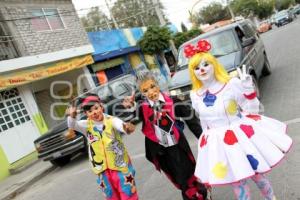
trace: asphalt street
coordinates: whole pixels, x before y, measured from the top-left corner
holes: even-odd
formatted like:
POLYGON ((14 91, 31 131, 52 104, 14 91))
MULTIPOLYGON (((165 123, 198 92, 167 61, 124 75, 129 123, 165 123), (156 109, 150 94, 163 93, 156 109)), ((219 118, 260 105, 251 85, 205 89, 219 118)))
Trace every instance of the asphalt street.
MULTIPOLYGON (((260 85, 262 96, 262 103, 264 107, 264 115, 272 117, 287 122, 289 126, 288 134, 294 139, 294 145, 287 158, 277 167, 267 175, 270 179, 275 191, 278 200, 300 200, 300 149, 299 145, 300 139, 300 64, 300 39, 299 35, 300 31, 300 18, 298 20, 279 28, 275 28, 271 31, 261 35, 265 44, 272 69, 272 74, 264 78, 260 81, 260 85)), ((58 168, 37 182, 14 199, 27 200, 99 200, 103 199, 100 189, 96 183, 96 177, 92 172, 86 158, 81 155, 73 160, 70 164, 62 168, 58 168)), ((125 137, 125 141, 137 172, 136 179, 139 195, 141 200, 181 200, 180 192, 171 185, 164 175, 156 171, 152 165, 144 157, 144 140, 140 131, 136 131, 133 135, 125 137)), ((213 189, 213 200, 233 200, 232 189, 228 186, 218 187, 213 189)), ((196 149, 197 139, 187 130, 186 135, 196 156, 196 149)), ((251 182, 252 199, 257 200, 262 199, 256 187, 251 182)), ((136 129, 140 130, 140 126, 136 129)))

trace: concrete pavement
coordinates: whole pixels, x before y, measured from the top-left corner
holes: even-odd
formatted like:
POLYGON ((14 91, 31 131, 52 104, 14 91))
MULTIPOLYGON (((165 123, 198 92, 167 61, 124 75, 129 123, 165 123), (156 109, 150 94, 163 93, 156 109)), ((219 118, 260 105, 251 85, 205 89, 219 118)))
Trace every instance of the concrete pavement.
MULTIPOLYGON (((300 159, 300 136, 299 132, 300 128, 300 91, 299 89, 300 81, 299 77, 300 73, 300 59, 299 55, 300 49, 299 45, 300 19, 290 24, 273 30, 262 35, 272 67, 272 75, 261 80, 262 102, 265 108, 265 115, 287 122, 289 125, 288 134, 294 139, 294 145, 287 157, 280 165, 267 175, 273 186, 278 200, 300 200, 300 159)), ((29 199, 34 200, 49 200, 56 199, 60 200, 103 199, 96 187, 94 174, 91 173, 86 159, 81 159, 74 162, 64 168, 59 169, 50 174, 34 184, 32 182, 46 175, 41 172, 50 172, 46 170, 51 168, 51 164, 47 162, 39 162, 21 173, 10 177, 0 184, 0 199, 9 199, 14 197, 18 193, 23 191, 27 186, 31 186, 27 191, 19 195, 15 199, 25 200, 29 199)), ((160 200, 181 199, 180 194, 166 179, 164 175, 157 172, 144 158, 143 139, 139 133, 124 138, 127 147, 137 171, 137 183, 139 195, 142 200, 146 200, 155 199, 160 200)), ((229 187, 218 187, 213 189, 213 200, 233 200, 232 189, 229 187)), ((251 181, 252 200, 258 200, 262 199, 255 185, 251 181)), ((195 154, 197 140, 189 133, 187 135, 190 144, 195 154)))
POLYGON ((0 200, 7 200, 12 199, 25 190, 29 186, 38 180, 42 178, 55 168, 50 162, 44 162, 40 160, 39 160, 29 167, 20 172, 9 177, 0 183, 0 200))

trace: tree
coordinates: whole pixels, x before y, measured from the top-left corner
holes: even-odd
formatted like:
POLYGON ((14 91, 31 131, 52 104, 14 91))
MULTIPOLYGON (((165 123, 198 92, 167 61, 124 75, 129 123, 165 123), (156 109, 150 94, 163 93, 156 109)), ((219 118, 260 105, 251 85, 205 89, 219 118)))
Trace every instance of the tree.
POLYGON ((253 16, 254 16, 258 8, 258 4, 256 0, 233 0, 231 3, 231 8, 232 8, 235 15, 241 15, 246 18, 253 16))
POLYGON ((295 2, 292 0, 275 0, 275 6, 278 11, 285 10, 283 9, 287 9, 295 2))
POLYGON ((189 38, 190 39, 191 39, 203 33, 204 32, 200 29, 198 28, 195 28, 191 29, 191 30, 187 32, 187 34, 189 38))
MULTIPOLYGON (((117 22, 119 26, 123 28, 132 27, 148 26, 153 25, 159 25, 160 23, 155 11, 154 6, 151 0, 117 0, 114 4, 111 10, 111 11, 117 22), (125 20, 123 19, 127 17, 130 17, 125 20)), ((159 2, 160 8, 163 8, 162 4, 160 3, 159 2)), ((164 16, 165 20, 167 21, 166 17, 164 16)))
POLYGON ((181 26, 182 32, 187 32, 188 30, 184 23, 182 22, 181 21, 181 26))
POLYGON ((258 18, 263 19, 269 17, 273 12, 274 3, 273 0, 234 0, 231 2, 231 6, 233 10, 233 12, 237 15, 241 15, 245 17, 245 18, 257 16, 258 18))
POLYGON ((270 17, 273 13, 274 8, 274 4, 273 1, 260 0, 259 2, 258 0, 258 8, 256 12, 255 10, 255 13, 259 19, 264 19, 270 17))
POLYGON ((175 44, 176 48, 179 48, 180 45, 189 40, 189 38, 186 33, 187 32, 177 32, 177 33, 173 35, 173 40, 175 44))
POLYGON ((174 34, 172 38, 175 44, 176 48, 179 48, 182 44, 199 35, 203 32, 201 29, 197 29, 195 28, 193 29, 192 29, 186 32, 178 32, 175 34, 174 34))
POLYGON ((171 38, 171 32, 168 27, 164 26, 165 27, 153 26, 149 26, 147 30, 143 36, 138 42, 138 44, 141 48, 144 53, 152 55, 160 52, 168 48, 169 48, 169 41, 171 38))
POLYGON ((153 54, 158 54, 163 63, 165 64, 166 62, 163 51, 166 49, 168 49, 170 45, 169 42, 171 38, 171 32, 168 27, 164 26, 165 27, 155 26, 149 26, 147 30, 143 36, 138 42, 138 44, 143 52, 146 54, 155 55, 153 54))
POLYGON ((100 7, 92 7, 90 11, 88 12, 86 16, 80 18, 81 21, 87 32, 95 31, 107 28, 107 24, 109 21, 108 17, 98 8, 100 7))
POLYGON ((199 13, 194 16, 193 17, 193 21, 195 21, 195 23, 199 22, 203 24, 212 24, 219 21, 224 20, 230 19, 231 17, 230 13, 227 7, 222 6, 222 4, 214 2, 207 6, 203 8, 199 11, 199 13))
POLYGON ((198 15, 200 14, 195 14, 190 11, 189 12, 189 20, 192 24, 192 28, 196 28, 200 26, 200 24, 201 24, 199 20, 199 16, 198 15))

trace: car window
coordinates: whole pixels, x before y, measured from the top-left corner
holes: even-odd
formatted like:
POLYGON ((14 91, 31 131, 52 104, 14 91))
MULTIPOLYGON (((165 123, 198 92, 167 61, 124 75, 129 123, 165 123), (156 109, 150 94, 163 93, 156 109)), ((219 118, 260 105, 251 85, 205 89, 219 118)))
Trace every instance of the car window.
POLYGON ((118 82, 115 82, 111 84, 110 85, 111 90, 113 94, 114 98, 122 98, 122 97, 130 95, 129 90, 127 88, 125 83, 121 81, 116 81, 118 82))
POLYGON ((287 15, 287 11, 286 10, 278 12, 275 16, 275 18, 279 18, 283 17, 287 15))
MULTIPOLYGON (((205 39, 209 41, 212 46, 212 48, 210 51, 210 53, 217 57, 222 56, 238 51, 238 45, 232 30, 226 30, 209 36, 205 38, 201 38, 201 39, 205 39)), ((188 63, 188 59, 185 57, 184 52, 184 46, 183 46, 179 49, 178 66, 181 67, 185 67, 188 63)), ((189 44, 196 45, 200 38, 197 39, 190 42, 192 43, 189 44)))
POLYGON ((98 87, 94 90, 95 92, 93 93, 96 93, 100 98, 103 103, 108 103, 106 102, 110 101, 110 96, 112 95, 110 90, 109 89, 108 85, 104 85, 100 87, 98 87))
POLYGON ((241 26, 243 27, 242 28, 244 32, 246 38, 249 38, 254 36, 255 34, 255 30, 254 32, 249 24, 245 24, 241 26))

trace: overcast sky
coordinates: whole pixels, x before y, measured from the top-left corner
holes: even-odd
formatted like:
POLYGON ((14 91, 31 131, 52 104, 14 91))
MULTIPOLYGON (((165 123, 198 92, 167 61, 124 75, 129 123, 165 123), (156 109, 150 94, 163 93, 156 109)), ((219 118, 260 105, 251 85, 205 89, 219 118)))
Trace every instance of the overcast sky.
MULTIPOLYGON (((214 1, 215 0, 160 0, 164 6, 165 8, 164 12, 169 20, 174 24, 180 29, 180 25, 182 21, 187 27, 191 27, 188 19, 189 15, 188 11, 192 9, 193 5, 197 4, 196 5, 193 10, 194 12, 198 9, 209 4, 210 3, 214 1)), ((75 5, 76 10, 88 8, 95 6, 100 6, 107 15, 108 11, 105 4, 105 0, 72 0, 74 5, 75 5)), ((112 3, 116 0, 108 0, 109 5, 110 7, 114 4, 112 3)), ((78 12, 82 14, 85 10, 78 12)))

